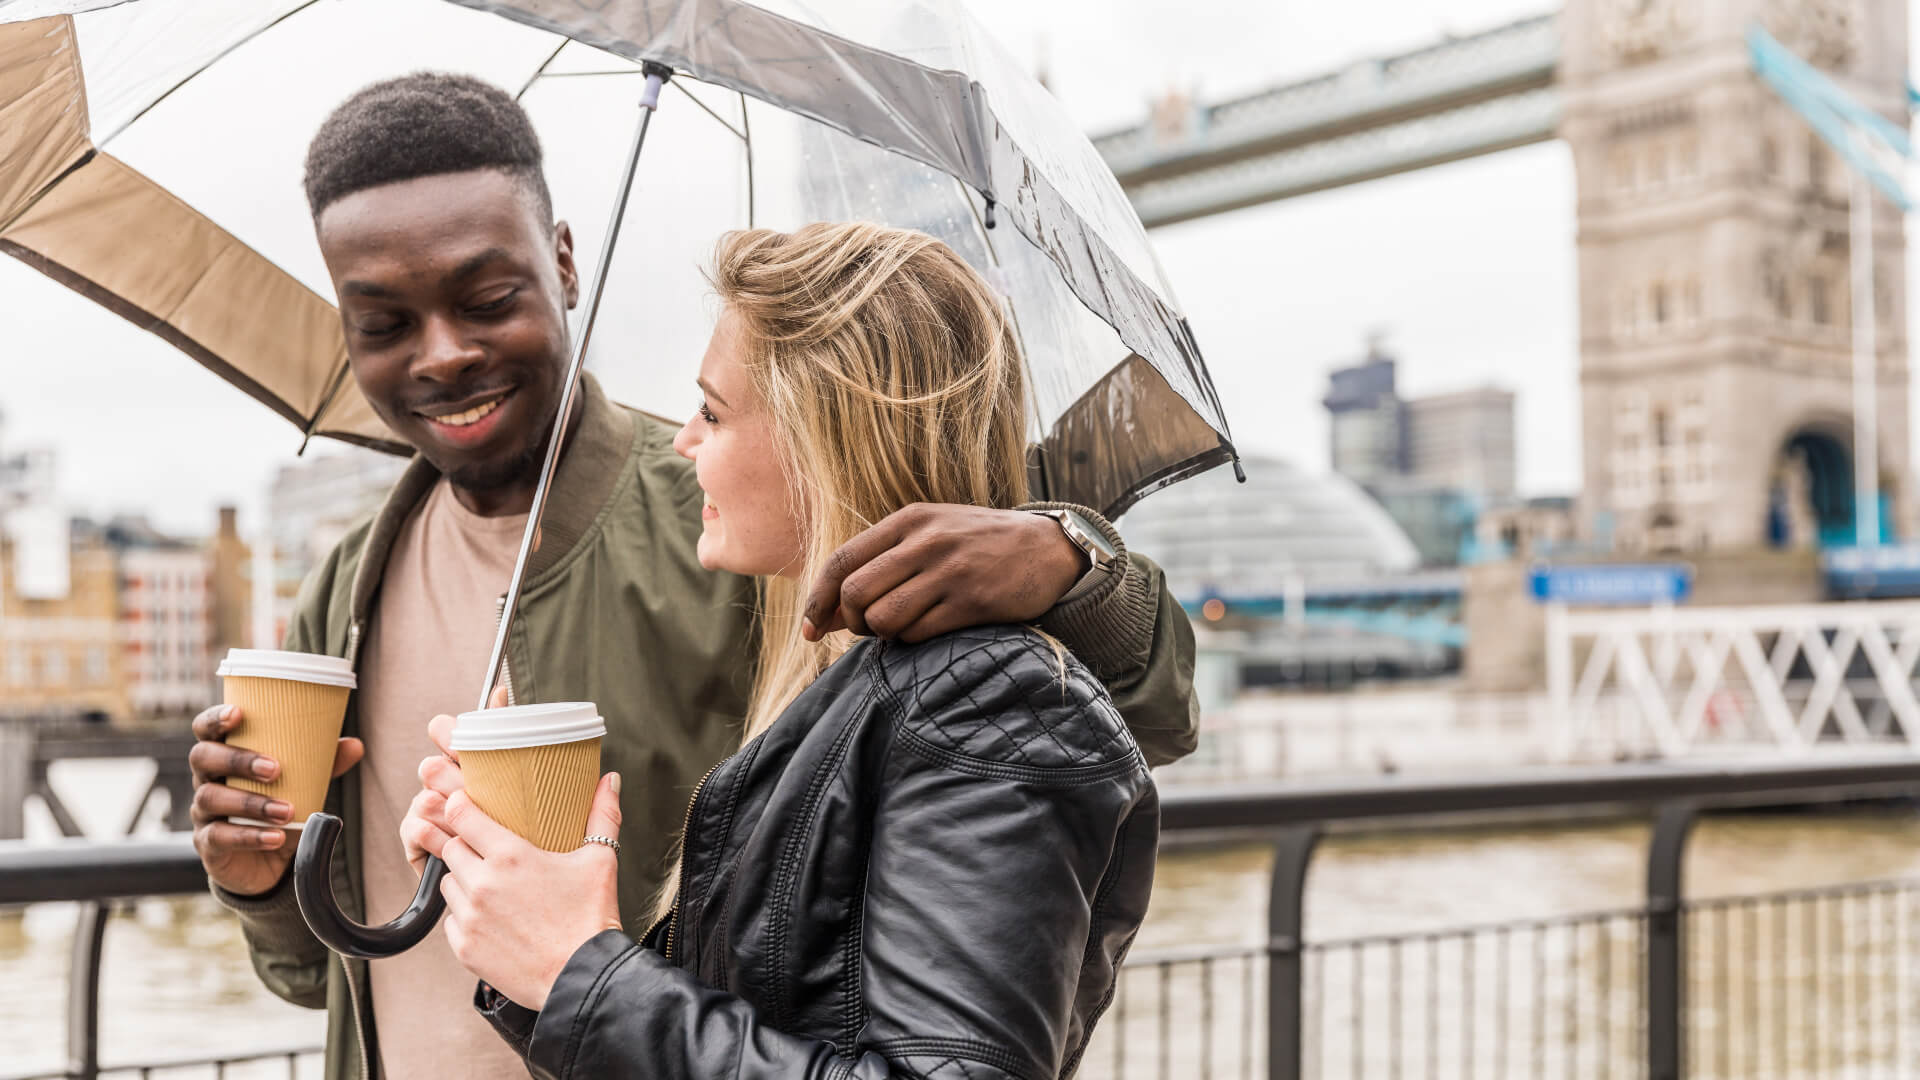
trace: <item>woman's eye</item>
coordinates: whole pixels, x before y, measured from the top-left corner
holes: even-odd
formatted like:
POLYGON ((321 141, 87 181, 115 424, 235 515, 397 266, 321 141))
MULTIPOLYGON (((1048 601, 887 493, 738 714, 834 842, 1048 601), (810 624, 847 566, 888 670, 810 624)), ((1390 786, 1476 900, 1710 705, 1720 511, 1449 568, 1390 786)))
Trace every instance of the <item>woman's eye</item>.
POLYGON ((713 413, 704 401, 699 407, 699 414, 708 424, 718 424, 718 417, 713 413))

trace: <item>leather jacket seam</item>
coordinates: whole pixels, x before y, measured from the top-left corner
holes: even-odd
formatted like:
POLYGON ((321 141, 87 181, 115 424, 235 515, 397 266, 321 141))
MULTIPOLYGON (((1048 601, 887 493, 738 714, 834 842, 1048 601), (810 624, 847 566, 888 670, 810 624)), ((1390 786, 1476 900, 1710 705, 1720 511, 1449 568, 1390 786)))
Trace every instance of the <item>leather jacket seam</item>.
MULTIPOLYGON (((729 859, 725 859, 726 848, 737 813, 740 795, 762 744, 762 740, 754 739, 738 753, 726 801, 722 810, 716 838, 723 861, 717 862, 705 893, 699 896, 699 912, 696 917, 688 905, 688 922, 703 922, 715 899, 722 901, 722 922, 715 940, 725 941, 731 906, 729 898, 739 865, 746 855, 746 846, 742 845, 729 859)), ((717 989, 731 991, 728 964, 718 963, 712 967, 718 979, 717 989)))
POLYGON ((907 749, 933 764, 985 778, 1024 782, 1053 787, 1079 787, 1107 781, 1144 768, 1144 762, 1136 748, 1127 756, 1096 765, 1050 769, 985 760, 935 745, 908 726, 901 717, 895 716, 896 729, 907 749))
MULTIPOLYGON (((1097 953, 1097 943, 1103 939, 1102 928, 1115 890, 1122 879, 1127 859, 1127 838, 1134 827, 1138 812, 1137 807, 1123 819, 1114 841, 1114 856, 1097 887, 1089 920, 1089 933, 1080 968, 1082 979, 1097 953)), ((1070 1075, 1075 1072, 1098 1022, 1112 1002, 1120 976, 1117 961, 1114 975, 1100 1001, 1088 1019, 1080 1045, 1070 1051, 1062 1075, 1070 1075)), ((1134 937, 1130 934, 1127 943, 1118 951, 1122 960, 1134 937)))
POLYGON ((869 815, 861 826, 861 862, 857 888, 852 895, 849 914, 850 922, 842 960, 848 985, 847 996, 842 1006, 842 1047, 849 1052, 856 1046, 859 1032, 866 1022, 867 1014, 865 999, 862 960, 865 954, 865 912, 870 877, 872 842, 872 819, 869 815))
POLYGON ((568 1042, 561 1059, 560 1077, 564 1080, 573 1074, 574 1063, 585 1035, 585 1026, 607 989, 615 973, 638 956, 642 950, 637 944, 631 944, 597 973, 594 980, 575 1015, 570 1029, 568 1042))
POLYGON ((1002 1048, 986 1043, 973 1040, 931 1037, 914 1037, 887 1041, 870 1045, 870 1050, 884 1057, 927 1052, 946 1055, 950 1058, 968 1060, 1001 1070, 1017 1080, 1032 1080, 1036 1076, 1031 1070, 1031 1063, 1023 1061, 1002 1048))
MULTIPOLYGON (((769 957, 771 970, 769 1003, 771 1025, 783 1031, 793 1025, 793 1011, 787 993, 790 983, 786 963, 786 949, 792 921, 789 916, 793 890, 805 842, 811 835, 818 806, 827 786, 835 775, 859 725, 856 720, 849 720, 840 730, 811 778, 795 819, 794 831, 787 837, 770 891, 769 957)), ((863 692, 861 705, 853 712, 856 718, 873 702, 874 684, 869 680, 863 692)))

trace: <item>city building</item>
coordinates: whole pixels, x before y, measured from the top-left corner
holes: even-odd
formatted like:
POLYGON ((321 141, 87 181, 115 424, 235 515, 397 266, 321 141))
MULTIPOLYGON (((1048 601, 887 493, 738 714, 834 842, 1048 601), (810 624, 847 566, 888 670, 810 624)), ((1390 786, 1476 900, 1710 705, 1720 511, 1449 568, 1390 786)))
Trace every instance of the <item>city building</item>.
POLYGON ((1486 503, 1512 499, 1515 489, 1514 393, 1490 387, 1405 399, 1397 388, 1397 360, 1384 352, 1377 338, 1369 342, 1368 355, 1360 364, 1331 372, 1329 391, 1323 402, 1329 413, 1330 459, 1333 470, 1369 490, 1390 489, 1401 491, 1447 489, 1486 503))
POLYGON ((1126 513, 1119 526, 1129 545, 1149 554, 1164 570, 1168 588, 1184 602, 1198 602, 1214 594, 1278 596, 1293 586, 1351 582, 1411 571, 1421 563, 1417 550, 1386 512, 1360 488, 1339 474, 1310 475, 1279 459, 1249 455, 1242 459, 1247 481, 1237 484, 1231 470, 1218 469, 1150 495, 1126 513))
POLYGON ((1516 490, 1514 394, 1509 390, 1487 387, 1412 399, 1405 406, 1406 476, 1418 488, 1453 490, 1492 504, 1512 499, 1516 490))
MULTIPOLYGON (((1849 170, 1812 128, 1753 73, 1745 35, 1756 21, 1870 108, 1903 124, 1908 113, 1908 5, 1837 0, 1726 0, 1714 2, 1574 0, 1561 14, 1559 79, 1561 124, 1576 169, 1584 474, 1580 519, 1584 535, 1629 555, 1852 543, 1854 414, 1849 170)), ((1873 218, 1878 456, 1894 524, 1911 532, 1905 218, 1882 199, 1873 218)))
POLYGON ((216 661, 231 648, 253 647, 252 622, 252 554, 250 546, 239 535, 236 507, 224 506, 218 510, 218 529, 208 545, 211 579, 212 629, 210 648, 216 661))
POLYGON ((1511 558, 1528 561, 1550 558, 1577 550, 1576 500, 1566 496, 1543 496, 1516 501, 1488 509, 1478 517, 1476 539, 1479 550, 1490 557, 1511 558))
POLYGON ((272 547, 272 636, 274 643, 283 640, 302 580, 352 527, 374 513, 406 467, 408 459, 345 445, 333 453, 309 458, 280 468, 270 489, 268 534, 272 547))
POLYGON ((1416 548, 1423 566, 1440 567, 1469 564, 1478 560, 1483 551, 1478 539, 1480 519, 1487 508, 1482 500, 1458 488, 1421 486, 1409 480, 1397 480, 1377 485, 1368 491, 1416 548))
POLYGON ((142 517, 121 516, 102 523, 70 516, 60 504, 56 482, 57 460, 51 450, 4 448, 0 450, 0 713, 128 719, 189 716, 219 698, 213 670, 224 649, 249 645, 249 547, 240 539, 235 509, 220 508, 218 532, 205 542, 162 535, 142 517))
MULTIPOLYGON (((73 533, 68 548, 60 553, 62 587, 57 593, 46 588, 22 589, 23 541, 0 533, 0 715, 13 714, 121 717, 129 713, 119 610, 119 578, 116 556, 103 537, 83 530, 73 533)), ((44 555, 36 555, 33 561, 46 563, 44 555)))
POLYGON ((1444 628, 1457 607, 1458 575, 1418 573, 1422 557, 1401 529, 1370 495, 1339 474, 1309 475, 1280 460, 1251 456, 1242 459, 1248 481, 1238 484, 1229 470, 1215 470, 1148 496, 1118 523, 1130 546, 1151 554, 1164 569, 1168 587, 1196 617, 1204 707, 1215 708, 1249 685, 1328 685, 1360 679, 1434 675, 1458 668, 1459 654, 1444 628))
POLYGON ((0 516, 21 506, 50 504, 54 499, 55 456, 51 448, 33 447, 18 449, 7 448, 5 441, 5 416, 0 412, 0 516))
POLYGON ((1479 554, 1477 519, 1485 508, 1511 503, 1516 493, 1514 393, 1492 386, 1405 400, 1397 390, 1397 361, 1371 339, 1366 358, 1358 365, 1333 371, 1324 404, 1329 413, 1330 457, 1334 471, 1370 493, 1414 543, 1425 566, 1453 566, 1473 561, 1479 554))
POLYGON ((1330 463, 1333 471, 1366 488, 1405 474, 1407 466, 1406 412, 1396 388, 1396 361, 1381 351, 1378 339, 1370 342, 1368 355, 1360 364, 1331 372, 1329 391, 1323 402, 1329 414, 1330 463))
POLYGON ((142 517, 117 518, 97 528, 102 540, 117 554, 119 609, 125 655, 123 670, 128 704, 132 717, 191 715, 219 698, 214 672, 218 660, 211 654, 215 611, 211 552, 201 545, 155 532, 142 517))

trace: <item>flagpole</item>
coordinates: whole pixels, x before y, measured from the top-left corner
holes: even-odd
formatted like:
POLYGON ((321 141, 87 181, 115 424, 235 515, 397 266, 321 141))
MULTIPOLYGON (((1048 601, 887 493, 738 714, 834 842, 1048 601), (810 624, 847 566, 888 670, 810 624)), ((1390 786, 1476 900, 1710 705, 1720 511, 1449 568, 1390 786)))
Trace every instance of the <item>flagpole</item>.
POLYGON ((1852 293, 1852 331, 1856 545, 1877 546, 1880 537, 1877 444, 1877 379, 1875 287, 1873 248, 1873 199, 1871 182, 1863 170, 1853 169, 1850 202, 1852 293))

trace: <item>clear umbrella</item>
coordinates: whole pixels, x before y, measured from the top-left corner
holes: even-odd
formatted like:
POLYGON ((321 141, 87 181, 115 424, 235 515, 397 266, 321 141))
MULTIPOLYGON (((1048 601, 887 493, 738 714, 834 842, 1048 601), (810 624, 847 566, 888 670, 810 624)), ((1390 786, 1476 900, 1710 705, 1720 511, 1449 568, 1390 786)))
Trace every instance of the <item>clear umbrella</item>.
MULTIPOLYGON (((576 368, 584 362, 617 399, 672 417, 691 412, 690 376, 711 324, 700 270, 722 230, 860 219, 918 228, 945 240, 1006 295, 1029 364, 1036 493, 1119 513, 1148 492, 1233 458, 1225 417, 1196 345, 1128 202, 1097 153, 1054 101, 951 0, 843 0, 815 5, 694 0, 0 0, 0 248, 163 337, 313 436, 410 453, 379 421, 355 386, 299 183, 306 142, 328 110, 367 82, 424 68, 471 73, 518 92, 543 140, 557 212, 574 224, 579 262, 601 268, 575 318, 576 368)), ((341 923, 328 943, 366 952, 396 943, 341 923)), ((414 905, 433 916, 438 866, 414 905)), ((544 483, 528 522, 529 543, 544 500, 544 483)))

